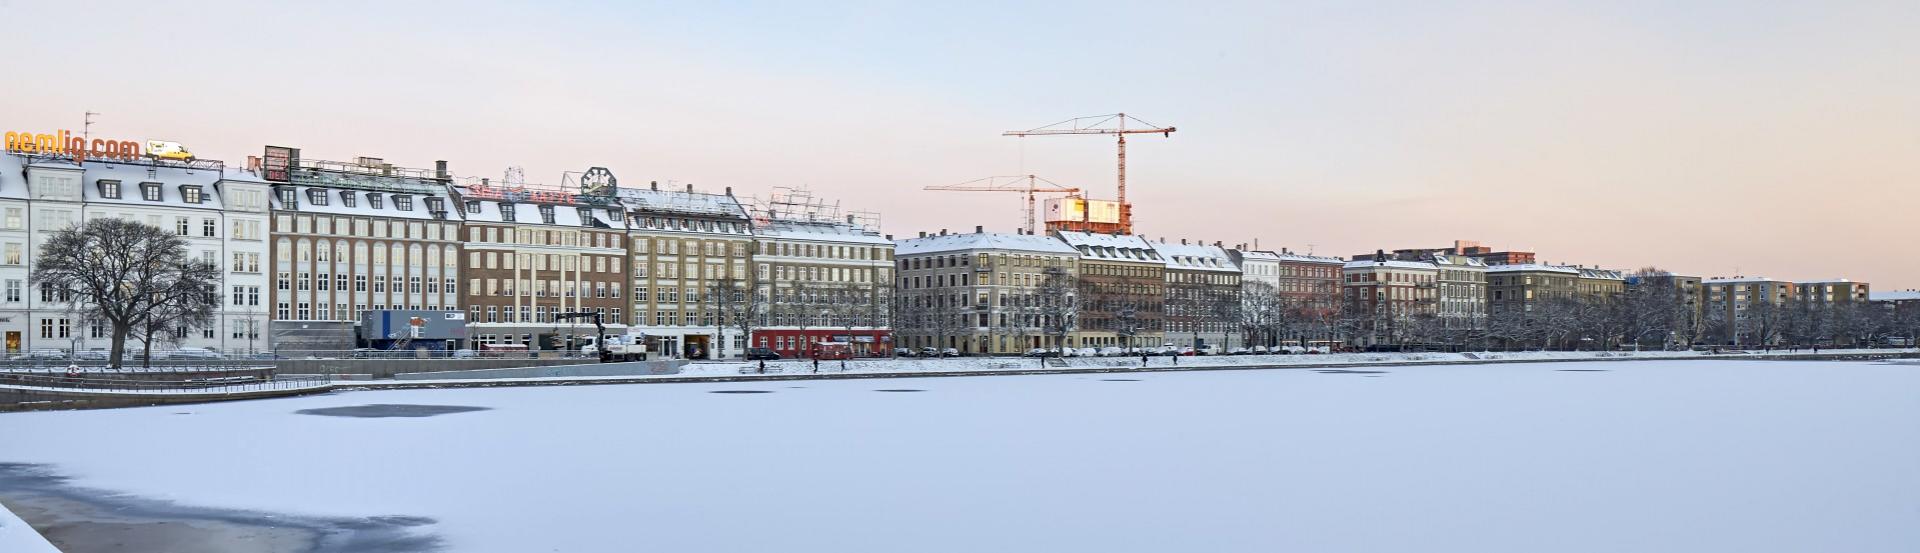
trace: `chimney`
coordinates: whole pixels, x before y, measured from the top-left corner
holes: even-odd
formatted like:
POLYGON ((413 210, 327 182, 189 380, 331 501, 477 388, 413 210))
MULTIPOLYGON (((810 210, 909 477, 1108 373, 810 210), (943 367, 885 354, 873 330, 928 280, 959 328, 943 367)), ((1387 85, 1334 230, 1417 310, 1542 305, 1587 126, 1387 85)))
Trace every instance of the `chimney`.
POLYGON ((435 162, 436 172, 436 178, 443 180, 448 179, 448 162, 444 160, 439 160, 435 162))
POLYGON ((942 230, 941 228, 939 235, 941 236, 945 236, 948 234, 948 230, 943 228, 942 230))
POLYGON ((733 197, 733 192, 731 186, 727 186, 726 188, 725 186, 725 195, 729 197, 733 197))
POLYGON ((924 231, 919 231, 918 236, 920 238, 926 238, 928 234, 924 231))
POLYGON ((655 191, 659 191, 658 181, 650 181, 651 190, 655 191))
MULTIPOLYGON (((976 225, 975 230, 976 234, 984 233, 984 229, 983 225, 976 225)), ((851 219, 851 216, 848 217, 851 219)))
POLYGON ((892 234, 885 234, 884 238, 889 241, 893 241, 894 239, 892 234))
POLYGON ((1188 245, 1188 239, 1181 239, 1180 241, 1181 245, 1188 245))
POLYGON ((488 178, 484 178, 484 177, 480 180, 482 181, 481 183, 483 187, 491 185, 490 184, 490 179, 488 178))
POLYGON ((1215 247, 1221 247, 1222 243, 1221 242, 1216 240, 1213 245, 1215 247))
POLYGON ((1386 255, 1383 250, 1376 249, 1375 258, 1375 263, 1383 263, 1387 260, 1386 255))
POLYGON ((690 194, 694 192, 694 187, 693 183, 688 183, 687 185, 686 192, 690 194))

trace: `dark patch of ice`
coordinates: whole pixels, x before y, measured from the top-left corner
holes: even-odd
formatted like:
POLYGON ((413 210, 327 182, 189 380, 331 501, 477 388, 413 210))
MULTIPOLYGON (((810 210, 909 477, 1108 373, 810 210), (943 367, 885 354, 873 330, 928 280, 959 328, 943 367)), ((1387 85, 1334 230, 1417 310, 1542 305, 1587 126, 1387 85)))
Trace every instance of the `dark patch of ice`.
POLYGON ((1137 382, 1141 379, 1121 379, 1117 378, 1115 379, 1101 379, 1102 381, 1113 382, 1137 382))
POLYGON ((475 411, 490 410, 486 407, 441 405, 384 404, 365 405, 306 409, 295 413, 309 415, 362 418, 378 418, 401 417, 416 418, 475 411))
POLYGON ((922 389, 878 389, 874 391, 881 392, 894 392, 898 393, 913 392, 922 392, 927 391, 922 389))
POLYGON ((1365 370, 1333 369, 1324 369, 1322 370, 1315 370, 1315 372, 1325 374, 1361 374, 1366 375, 1383 374, 1387 374, 1389 371, 1365 370))
MULTIPOLYGON (((26 501, 35 496, 50 497, 80 503, 119 519, 150 520, 171 531, 179 531, 180 523, 211 522, 266 529, 292 529, 312 534, 312 546, 300 553, 411 553, 441 551, 445 545, 439 536, 417 533, 414 529, 435 524, 436 520, 425 517, 398 515, 362 517, 309 517, 233 509, 181 505, 171 501, 145 498, 117 492, 72 486, 67 477, 57 474, 48 465, 19 463, 0 463, 0 497, 26 501)), ((232 544, 237 550, 246 544, 232 544)))
POLYGON ((760 394, 773 393, 772 391, 766 390, 714 390, 707 393, 720 394, 760 394))

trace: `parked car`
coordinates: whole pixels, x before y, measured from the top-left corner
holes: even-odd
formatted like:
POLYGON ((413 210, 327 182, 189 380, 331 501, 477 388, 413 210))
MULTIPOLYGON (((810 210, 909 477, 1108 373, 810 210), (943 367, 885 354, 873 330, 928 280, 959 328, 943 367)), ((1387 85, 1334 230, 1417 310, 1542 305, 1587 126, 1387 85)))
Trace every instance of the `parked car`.
POLYGON ((351 358, 373 358, 381 356, 382 350, 374 348, 356 348, 351 351, 351 358))
POLYGON ((222 355, 207 348, 191 347, 182 347, 167 353, 170 357, 182 359, 221 359, 222 355))
POLYGON ((1121 348, 1117 347, 1109 346, 1100 348, 1097 350, 1097 354, 1104 357, 1112 357, 1125 356, 1126 352, 1121 348))
POLYGON ((63 360, 67 358, 67 354, 61 350, 45 349, 35 349, 22 354, 13 356, 8 359, 13 360, 63 360))
POLYGON ((1197 354, 1194 348, 1190 346, 1182 346, 1177 349, 1176 355, 1183 356, 1193 356, 1197 354))
POLYGON ((449 357, 456 359, 468 359, 477 358, 477 352, 471 349, 457 349, 450 352, 449 357))
POLYGON ((1023 354, 1023 357, 1057 357, 1061 355, 1058 351, 1041 348, 1032 348, 1023 354))
POLYGON ((909 348, 896 348, 893 350, 895 357, 916 357, 916 350, 909 348))
POLYGON ((1220 346, 1212 344, 1209 344, 1196 348, 1194 355, 1220 355, 1224 353, 1220 346))
POLYGON ((1245 347, 1234 347, 1227 350, 1226 355, 1250 355, 1252 351, 1245 347))
POLYGON ((940 352, 940 357, 958 357, 961 355, 959 350, 955 348, 946 348, 940 352))
POLYGON ((922 347, 919 352, 919 357, 941 357, 941 350, 933 347, 922 347))
POLYGON ((1262 355, 1270 353, 1267 347, 1263 345, 1257 345, 1251 347, 1249 353, 1256 355, 1262 355))
POLYGON ((745 359, 750 361, 769 360, 779 360, 783 357, 776 352, 768 348, 760 347, 749 347, 745 354, 745 359))

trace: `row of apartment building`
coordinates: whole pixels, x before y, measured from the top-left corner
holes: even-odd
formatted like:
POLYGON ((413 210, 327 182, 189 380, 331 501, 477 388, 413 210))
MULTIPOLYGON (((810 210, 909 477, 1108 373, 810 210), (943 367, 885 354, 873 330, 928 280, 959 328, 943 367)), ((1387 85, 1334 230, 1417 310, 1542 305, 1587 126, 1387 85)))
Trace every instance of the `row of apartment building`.
MULTIPOLYGON (((58 291, 30 289, 26 279, 36 253, 52 232, 90 218, 120 217, 171 230, 188 242, 191 254, 223 267, 222 307, 208 327, 175 329, 170 343, 234 352, 325 350, 376 347, 572 349, 592 322, 567 314, 597 313, 610 333, 643 336, 653 351, 694 358, 739 356, 750 345, 797 356, 821 342, 848 342, 858 354, 884 354, 896 347, 948 347, 971 353, 1018 353, 1034 348, 1240 345, 1254 339, 1244 317, 1253 298, 1271 298, 1308 317, 1343 317, 1354 323, 1339 335, 1292 336, 1294 340, 1359 345, 1392 341, 1408 317, 1427 316, 1447 329, 1477 329, 1502 313, 1524 313, 1555 301, 1601 302, 1621 295, 1635 278, 1616 270, 1540 263, 1531 252, 1495 251, 1473 242, 1337 258, 1202 242, 1059 230, 1046 233, 941 232, 895 241, 873 225, 805 201, 752 202, 686 187, 624 187, 603 167, 569 175, 556 187, 452 177, 443 161, 431 169, 402 168, 371 157, 347 162, 302 159, 294 148, 272 148, 238 169, 216 161, 86 160, 14 153, 0 156, 0 331, 7 351, 106 348, 107 329, 84 318, 58 291), (423 342, 366 328, 366 315, 391 310, 438 312, 463 331, 423 342), (741 294, 752 294, 759 307, 742 309, 741 294)), ((1663 280, 1697 317, 1739 321, 1757 302, 1833 304, 1868 300, 1866 282, 1678 277, 1663 280)))

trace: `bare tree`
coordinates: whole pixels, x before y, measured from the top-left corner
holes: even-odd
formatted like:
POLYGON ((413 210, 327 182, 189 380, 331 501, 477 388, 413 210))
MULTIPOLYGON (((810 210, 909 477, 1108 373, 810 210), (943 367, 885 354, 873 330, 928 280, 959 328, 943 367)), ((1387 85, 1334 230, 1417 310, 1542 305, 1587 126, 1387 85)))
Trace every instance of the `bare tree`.
POLYGON ((97 218, 57 232, 40 251, 29 280, 39 286, 59 291, 87 315, 107 323, 111 329, 110 366, 123 367, 126 338, 140 327, 155 322, 194 326, 205 324, 219 295, 206 293, 218 282, 219 271, 204 262, 188 259, 185 241, 162 229, 118 218, 97 218))
POLYGON ((1040 326, 1044 335, 1052 338, 1051 348, 1055 349, 1064 347, 1066 336, 1076 329, 1078 308, 1076 293, 1079 284, 1074 276, 1063 267, 1048 267, 1036 292, 1036 308, 1040 326))
POLYGON ((751 280, 735 275, 729 275, 707 280, 707 300, 714 308, 718 316, 716 322, 716 334, 720 333, 719 329, 729 327, 737 331, 742 343, 742 353, 748 347, 752 347, 752 333, 766 311, 767 299, 761 290, 755 289, 751 280))

